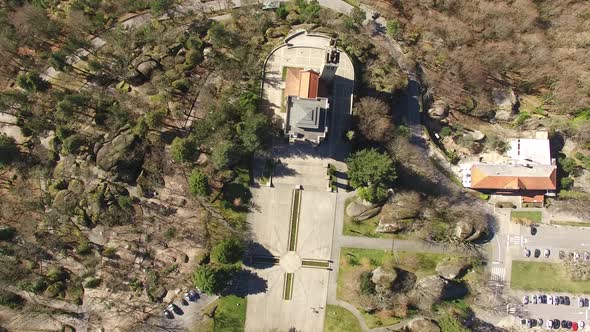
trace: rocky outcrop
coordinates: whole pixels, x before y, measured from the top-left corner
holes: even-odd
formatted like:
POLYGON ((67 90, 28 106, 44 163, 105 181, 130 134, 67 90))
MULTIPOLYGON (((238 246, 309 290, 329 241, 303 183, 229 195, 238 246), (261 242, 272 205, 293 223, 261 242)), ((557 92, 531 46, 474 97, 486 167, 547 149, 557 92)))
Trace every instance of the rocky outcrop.
POLYGON ((495 89, 492 93, 492 100, 495 106, 496 111, 495 115, 495 119, 501 121, 509 121, 513 120, 515 115, 518 108, 518 100, 516 95, 513 90, 509 88, 510 89, 495 89))
POLYGON ((409 294, 411 302, 414 306, 422 310, 430 310, 432 305, 439 302, 443 297, 446 284, 446 280, 438 276, 428 276, 418 280, 413 290, 409 294))
POLYGON ((449 114, 449 105, 445 102, 441 100, 437 100, 428 111, 428 114, 430 118, 446 123, 447 122, 447 118, 449 114))
POLYGON ((419 194, 415 192, 401 192, 394 196, 392 200, 383 206, 381 216, 377 228, 377 232, 390 233, 396 233, 405 230, 411 225, 414 220, 418 218, 421 204, 421 199, 419 194))
POLYGON ((152 60, 148 60, 148 61, 141 62, 137 67, 137 71, 143 75, 147 78, 151 77, 152 72, 158 67, 158 63, 156 61, 152 60))
POLYGON ((454 229, 453 234, 456 238, 460 240, 469 242, 474 241, 478 239, 485 234, 486 228, 482 223, 474 224, 472 222, 464 220, 456 222, 454 229))
POLYGON ((101 146, 96 155, 96 163, 101 169, 115 173, 115 181, 121 181, 131 183, 136 180, 140 173, 144 158, 144 152, 141 145, 136 141, 134 134, 129 131, 125 131, 116 136, 115 138, 101 146))
POLYGON ((397 277, 397 272, 393 269, 387 269, 380 266, 373 270, 371 280, 375 285, 375 291, 380 294, 384 294, 391 293, 393 284, 397 277))
POLYGON ((431 320, 424 318, 418 318, 411 321, 405 326, 404 331, 409 332, 440 332, 441 330, 437 323, 431 320))
POLYGON ((119 160, 123 159, 127 151, 132 145, 134 143, 135 137, 130 131, 126 133, 122 133, 117 136, 111 141, 105 144, 98 150, 96 158, 96 162, 98 166, 107 171, 111 170, 115 166, 119 160))
POLYGON ((361 221, 366 220, 375 216, 381 212, 381 206, 369 203, 358 199, 354 199, 346 208, 346 214, 350 217, 355 221, 361 221))
POLYGON ((442 261, 437 264, 436 269, 437 274, 441 277, 448 280, 452 280, 463 275, 468 268, 472 265, 464 259, 460 258, 451 258, 442 261))

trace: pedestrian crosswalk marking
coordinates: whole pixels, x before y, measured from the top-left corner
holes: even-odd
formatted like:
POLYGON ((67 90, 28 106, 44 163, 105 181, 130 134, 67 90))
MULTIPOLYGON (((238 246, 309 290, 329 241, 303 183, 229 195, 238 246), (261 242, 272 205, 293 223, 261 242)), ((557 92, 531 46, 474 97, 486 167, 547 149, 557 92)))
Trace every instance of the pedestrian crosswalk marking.
POLYGON ((500 267, 494 266, 492 268, 490 280, 495 281, 501 282, 504 281, 505 268, 504 267, 500 267))
POLYGON ((510 237, 512 245, 521 245, 522 241, 522 236, 518 235, 511 235, 510 237))

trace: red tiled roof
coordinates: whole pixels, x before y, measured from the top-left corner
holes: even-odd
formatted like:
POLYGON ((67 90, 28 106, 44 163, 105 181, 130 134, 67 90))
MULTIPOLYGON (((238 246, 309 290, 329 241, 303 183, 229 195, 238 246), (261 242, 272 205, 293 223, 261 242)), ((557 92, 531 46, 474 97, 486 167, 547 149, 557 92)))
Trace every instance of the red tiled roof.
MULTIPOLYGON (((471 172, 471 188, 478 189, 523 190, 556 190, 556 167, 552 166, 549 170, 549 172, 540 172, 534 175, 525 175, 519 174, 511 175, 510 172, 512 166, 505 166, 502 172, 491 173, 481 165, 473 165, 471 172)), ((497 168, 501 168, 501 166, 494 166, 497 168)))

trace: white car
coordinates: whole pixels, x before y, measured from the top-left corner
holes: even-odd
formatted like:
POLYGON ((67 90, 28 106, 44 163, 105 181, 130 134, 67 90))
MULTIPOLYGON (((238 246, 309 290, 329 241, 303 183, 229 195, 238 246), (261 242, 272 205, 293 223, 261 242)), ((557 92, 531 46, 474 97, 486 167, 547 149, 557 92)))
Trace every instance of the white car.
POLYGON ((527 304, 529 303, 529 299, 528 295, 525 295, 523 298, 523 304, 527 304))
POLYGON ((580 254, 578 252, 574 252, 574 260, 579 260, 580 258, 580 254))
POLYGON ((547 329, 551 329, 553 327, 553 323, 552 320, 548 319, 549 320, 546 320, 545 328, 547 329))
POLYGON ((532 295, 532 301, 531 299, 532 304, 537 304, 537 297, 536 295, 532 295))
POLYGON ((548 249, 544 249, 544 257, 547 258, 550 256, 550 250, 548 249))
POLYGON ((553 297, 551 295, 547 295, 547 303, 551 305, 553 304, 553 297))
POLYGON ((585 326, 585 322, 581 320, 579 322, 578 320, 578 325, 579 329, 584 329, 585 326))

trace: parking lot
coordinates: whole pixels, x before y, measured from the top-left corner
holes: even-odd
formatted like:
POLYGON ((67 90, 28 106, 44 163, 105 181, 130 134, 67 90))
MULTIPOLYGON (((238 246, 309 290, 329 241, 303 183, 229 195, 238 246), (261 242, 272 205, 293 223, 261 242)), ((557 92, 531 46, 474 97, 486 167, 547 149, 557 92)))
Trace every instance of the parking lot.
MULTIPOLYGON (((523 300, 524 296, 528 296, 528 304, 521 304, 523 312, 523 317, 534 319, 541 319, 544 321, 557 319, 575 322, 583 321, 584 325, 590 324, 590 308, 587 306, 580 307, 578 303, 578 298, 589 298, 588 296, 582 295, 575 295, 563 293, 539 293, 519 291, 515 291, 515 295, 519 297, 520 300, 523 300), (557 305, 553 304, 549 304, 550 300, 548 298, 547 303, 542 303, 538 300, 536 304, 533 303, 533 295, 542 295, 556 297, 568 297, 571 304, 561 304, 557 305)), ((585 330, 590 330, 587 328, 585 330)))
MULTIPOLYGON (((590 229, 577 227, 567 227, 542 224, 531 231, 531 227, 525 226, 519 226, 519 230, 509 235, 508 244, 512 257, 517 260, 544 263, 561 263, 564 259, 575 260, 579 264, 590 264, 590 229)), ((562 320, 576 322, 579 326, 584 325, 584 328, 578 327, 578 331, 590 331, 587 325, 590 321, 590 308, 585 303, 581 307, 578 302, 579 298, 590 299, 590 294, 578 294, 558 292, 512 290, 511 293, 518 298, 518 314, 519 318, 515 323, 522 327, 520 318, 542 320, 545 329, 547 320, 559 320, 561 330, 573 330, 573 328, 562 328, 562 320), (550 297, 568 297, 570 304, 550 304, 550 297), (543 295, 547 298, 545 303, 537 299, 537 303, 533 303, 533 295, 543 295), (524 304, 524 295, 528 295, 528 303, 524 304)))

